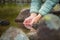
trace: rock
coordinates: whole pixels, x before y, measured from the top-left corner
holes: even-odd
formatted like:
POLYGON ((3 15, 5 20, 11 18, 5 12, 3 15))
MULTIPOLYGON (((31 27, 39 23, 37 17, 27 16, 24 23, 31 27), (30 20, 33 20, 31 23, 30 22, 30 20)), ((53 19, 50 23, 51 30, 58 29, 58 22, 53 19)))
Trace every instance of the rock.
POLYGON ((15 22, 23 22, 25 18, 26 18, 30 15, 29 10, 29 8, 25 9, 22 9, 18 15, 15 20, 15 22))
POLYGON ((54 15, 60 16, 60 11, 59 10, 57 11, 51 11, 51 13, 56 14, 54 15))
POLYGON ((48 27, 48 28, 58 30, 60 27, 60 18, 57 16, 53 14, 48 14, 44 16, 43 19, 45 19, 46 23, 48 27))
POLYGON ((29 8, 26 9, 22 9, 16 18, 15 21, 17 23, 18 27, 22 29, 25 33, 28 33, 29 32, 28 28, 27 30, 23 24, 24 19, 28 17, 30 15, 29 10, 29 8))
POLYGON ((0 25, 2 26, 6 26, 10 24, 11 23, 7 20, 0 20, 0 25))
MULTIPOLYGON (((36 31, 37 33, 33 35, 29 35, 29 38, 30 40, 60 40, 60 31, 59 30, 60 30, 60 27, 59 26, 60 26, 60 19, 58 17, 60 15, 59 13, 60 13, 60 11, 51 11, 50 13, 56 14, 55 15, 49 15, 49 16, 47 15, 42 18, 41 21, 39 21, 39 23, 33 25, 33 28, 35 28, 37 31, 36 31), (56 20, 58 21, 58 23, 56 23, 56 20), (58 15, 57 17, 56 15, 58 15), (49 19, 50 17, 51 19, 49 19), (51 23, 53 24, 51 25, 51 23), (49 24, 50 24, 50 27, 49 24), (46 19, 46 18, 48 18, 46 19), (57 14, 58 13, 58 14, 57 14), (46 17, 47 16, 47 17, 46 17), (56 20, 55 19, 56 19, 56 20), (57 27, 56 27, 57 26, 57 27)), ((27 18, 30 15, 29 9, 25 9, 20 12, 15 21, 18 25, 22 25, 21 27, 22 27, 22 30, 25 27, 23 26, 23 22, 25 18, 27 18), (22 26, 23 26, 23 27, 22 26)), ((20 27, 20 26, 19 26, 20 27)))
POLYGON ((48 14, 46 15, 36 24, 34 24, 36 25, 32 27, 36 28, 34 27, 36 26, 37 33, 33 35, 31 35, 29 36, 30 40, 60 40, 60 18, 57 16, 52 14, 48 14))
POLYGON ((21 30, 18 28, 11 27, 4 33, 3 33, 0 39, 1 40, 29 40, 29 39, 25 33, 21 30))

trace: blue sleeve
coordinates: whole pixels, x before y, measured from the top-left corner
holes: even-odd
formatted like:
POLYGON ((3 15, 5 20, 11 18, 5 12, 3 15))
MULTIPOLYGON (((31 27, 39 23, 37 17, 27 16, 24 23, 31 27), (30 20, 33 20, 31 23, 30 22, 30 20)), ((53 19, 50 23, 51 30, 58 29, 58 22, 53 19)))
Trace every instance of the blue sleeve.
POLYGON ((30 13, 35 13, 33 12, 38 13, 41 6, 42 2, 41 0, 31 0, 31 2, 30 13))
POLYGON ((45 3, 44 3, 39 11, 39 13, 42 15, 46 15, 49 11, 50 13, 50 10, 60 1, 58 0, 46 0, 45 3))

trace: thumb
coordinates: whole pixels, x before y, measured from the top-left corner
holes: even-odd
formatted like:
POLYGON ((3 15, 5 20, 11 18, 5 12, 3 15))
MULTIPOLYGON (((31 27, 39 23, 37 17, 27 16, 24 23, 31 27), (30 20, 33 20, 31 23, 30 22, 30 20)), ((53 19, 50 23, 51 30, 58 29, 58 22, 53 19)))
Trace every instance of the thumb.
POLYGON ((34 23, 35 24, 34 20, 32 20, 30 24, 32 27, 34 23))

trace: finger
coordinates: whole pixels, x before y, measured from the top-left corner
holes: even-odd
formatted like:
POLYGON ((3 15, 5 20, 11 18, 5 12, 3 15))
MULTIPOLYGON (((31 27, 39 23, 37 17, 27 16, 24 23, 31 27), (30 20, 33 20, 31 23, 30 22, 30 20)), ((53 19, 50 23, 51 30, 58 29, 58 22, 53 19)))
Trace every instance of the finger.
POLYGON ((31 23, 27 23, 23 25, 28 26, 33 26, 29 24, 31 23))
POLYGON ((33 25, 34 21, 33 19, 30 24, 31 25, 33 25))
POLYGON ((23 23, 24 24, 25 24, 27 20, 25 19, 23 23))
POLYGON ((27 29, 31 29, 33 27, 30 25, 24 25, 27 29))
POLYGON ((27 20, 26 20, 22 23, 24 24, 28 24, 33 20, 31 19, 27 20))

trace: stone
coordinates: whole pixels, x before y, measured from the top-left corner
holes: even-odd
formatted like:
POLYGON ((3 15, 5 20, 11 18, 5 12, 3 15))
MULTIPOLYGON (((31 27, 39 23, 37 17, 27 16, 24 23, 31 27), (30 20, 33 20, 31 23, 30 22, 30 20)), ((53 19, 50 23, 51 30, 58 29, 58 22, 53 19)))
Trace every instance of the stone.
MULTIPOLYGON (((33 28, 35 28, 37 30, 36 33, 34 35, 28 35, 28 36, 30 40, 60 40, 60 19, 59 19, 59 16, 60 14, 59 15, 60 11, 51 11, 50 13, 52 13, 52 15, 51 14, 49 14, 43 17, 37 24, 33 24, 33 28), (58 23, 56 23, 56 20, 58 21, 58 23), (51 25, 51 23, 53 24, 51 25), (50 26, 49 26, 50 23, 50 26), (57 25, 57 28, 56 25, 57 25), (56 15, 58 15, 56 16, 56 15), (55 19, 57 19, 55 20, 55 19)), ((23 22, 25 18, 27 18, 30 15, 30 12, 29 12, 30 10, 29 9, 25 9, 20 12, 15 21, 18 25, 23 25, 23 22)), ((22 29, 25 27, 23 26, 22 29)), ((19 26, 20 27, 20 26, 19 26)))
POLYGON ((30 12, 29 8, 25 9, 22 9, 18 15, 15 20, 15 22, 23 22, 25 18, 27 18, 30 14, 29 10, 30 12))
POLYGON ((34 25, 36 26, 33 26, 37 31, 36 30, 37 33, 29 36, 29 39, 32 40, 60 40, 60 18, 57 16, 52 14, 48 14, 46 15, 36 24, 34 25), (36 27, 37 28, 35 28, 35 27, 36 27))
POLYGON ((25 19, 26 18, 30 15, 29 10, 29 8, 25 9, 22 9, 16 18, 15 21, 17 23, 18 27, 22 29, 25 33, 28 33, 29 32, 28 28, 27 30, 23 24, 23 22, 25 19))
POLYGON ((7 20, 0 20, 0 25, 2 26, 6 26, 10 24, 11 23, 7 20))
POLYGON ((3 33, 0 39, 1 40, 29 40, 29 39, 25 33, 20 29, 18 28, 11 27, 4 33, 3 33))

